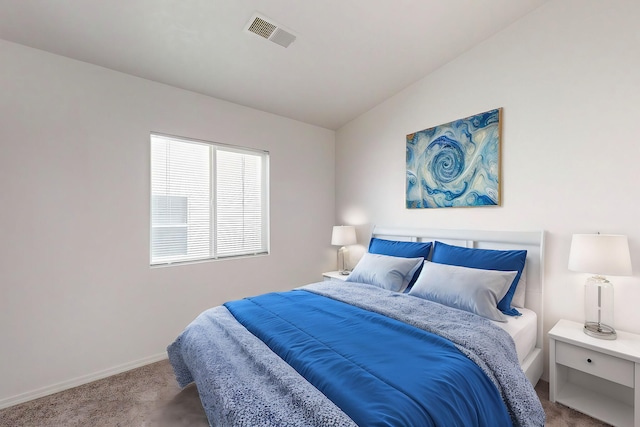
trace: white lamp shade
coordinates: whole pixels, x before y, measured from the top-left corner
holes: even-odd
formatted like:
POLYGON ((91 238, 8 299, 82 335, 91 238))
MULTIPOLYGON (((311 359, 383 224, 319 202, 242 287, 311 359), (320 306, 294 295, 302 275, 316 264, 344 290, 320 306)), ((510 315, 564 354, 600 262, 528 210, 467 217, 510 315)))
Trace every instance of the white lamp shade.
POLYGON ((623 235, 589 234, 573 234, 569 258, 568 268, 573 271, 593 274, 598 275, 627 276, 632 274, 632 268, 627 237, 623 235))
POLYGON ((332 245, 341 246, 352 245, 357 243, 355 230, 355 226, 334 226, 333 229, 331 243, 332 245))

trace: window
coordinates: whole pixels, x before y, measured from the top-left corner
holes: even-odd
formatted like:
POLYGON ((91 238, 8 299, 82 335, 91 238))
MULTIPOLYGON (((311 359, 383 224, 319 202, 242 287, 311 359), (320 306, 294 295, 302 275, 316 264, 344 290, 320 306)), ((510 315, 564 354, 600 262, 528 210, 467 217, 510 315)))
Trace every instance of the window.
POLYGON ((255 150, 152 134, 151 139, 151 216, 150 245, 151 265, 239 256, 268 254, 268 153, 255 150))
POLYGON ((152 194, 152 220, 151 239, 155 243, 152 247, 152 259, 173 256, 187 255, 187 208, 188 198, 184 196, 177 196, 152 194))

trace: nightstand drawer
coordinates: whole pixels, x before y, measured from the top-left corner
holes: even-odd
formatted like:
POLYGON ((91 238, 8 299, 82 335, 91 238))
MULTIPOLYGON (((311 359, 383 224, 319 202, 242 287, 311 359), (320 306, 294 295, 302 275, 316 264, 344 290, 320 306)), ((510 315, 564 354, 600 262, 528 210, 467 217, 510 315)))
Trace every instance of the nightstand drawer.
POLYGON ((594 351, 562 342, 556 342, 556 363, 570 367, 574 369, 630 387, 634 388, 634 363, 630 361, 621 359, 594 351))

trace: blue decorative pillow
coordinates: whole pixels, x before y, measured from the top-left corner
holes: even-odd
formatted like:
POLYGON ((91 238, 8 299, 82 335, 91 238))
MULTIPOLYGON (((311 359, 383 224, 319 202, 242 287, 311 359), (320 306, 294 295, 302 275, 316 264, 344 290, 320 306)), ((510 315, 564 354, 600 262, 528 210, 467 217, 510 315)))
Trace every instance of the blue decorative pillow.
POLYGON ((518 271, 506 294, 500 301, 497 307, 505 314, 518 317, 521 313, 510 305, 525 264, 527 252, 526 250, 497 250, 466 248, 448 245, 441 242, 436 241, 434 245, 433 253, 431 261, 435 263, 445 264, 479 269, 505 271, 518 271))
MULTIPOLYGON (((426 261, 431 251, 432 242, 416 242, 394 241, 375 238, 371 238, 368 251, 369 253, 408 258, 416 258, 421 257, 426 261)), ((407 291, 410 290, 417 279, 422 269, 422 263, 414 275, 407 287, 407 291)))

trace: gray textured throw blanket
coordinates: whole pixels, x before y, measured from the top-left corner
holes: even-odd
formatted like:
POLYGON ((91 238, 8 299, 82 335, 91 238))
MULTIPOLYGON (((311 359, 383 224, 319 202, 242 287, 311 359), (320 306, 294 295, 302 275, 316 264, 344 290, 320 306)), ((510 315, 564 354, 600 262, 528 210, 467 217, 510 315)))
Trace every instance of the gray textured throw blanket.
MULTIPOLYGON (((206 311, 193 321, 168 349, 169 358, 181 387, 195 381, 206 413, 212 426, 220 427, 241 426, 270 426, 274 427, 291 426, 321 427, 328 426, 355 426, 354 422, 328 399, 240 324, 225 307, 221 306, 206 311)), ((478 364, 498 388, 509 411, 515 426, 544 426, 545 415, 537 395, 519 366, 513 341, 507 333, 481 317, 407 295, 388 291, 367 285, 339 282, 320 282, 301 288, 394 318, 451 340, 465 355, 478 364)))

